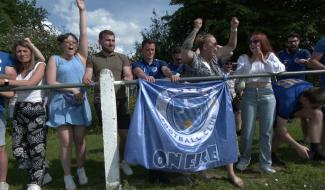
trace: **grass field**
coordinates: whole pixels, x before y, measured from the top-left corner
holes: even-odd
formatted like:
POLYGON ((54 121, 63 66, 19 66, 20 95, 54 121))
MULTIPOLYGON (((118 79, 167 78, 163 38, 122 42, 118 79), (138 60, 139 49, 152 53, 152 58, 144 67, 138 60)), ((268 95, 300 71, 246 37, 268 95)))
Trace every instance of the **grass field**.
MULTIPOLYGON (((281 157, 287 164, 287 168, 274 167, 278 172, 272 175, 262 174, 258 173, 258 154, 257 137, 254 138, 253 163, 248 172, 237 174, 245 180, 245 189, 254 190, 264 189, 271 190, 283 190, 288 189, 297 190, 295 189, 321 190, 325 189, 325 166, 324 162, 305 161, 299 158, 293 149, 285 145, 279 151, 281 157)), ((123 188, 127 190, 143 189, 150 190, 200 190, 221 189, 225 190, 232 189, 237 189, 228 182, 226 178, 226 174, 225 170, 221 168, 209 170, 205 177, 197 174, 168 174, 171 180, 171 184, 149 184, 147 171, 140 167, 134 166, 135 175, 128 177, 122 176, 123 188)), ((82 187, 78 187, 78 189, 105 189, 105 179, 103 155, 102 135, 99 132, 89 131, 87 138, 87 150, 86 169, 89 179, 89 185, 82 187)), ((47 158, 50 162, 50 172, 54 180, 43 188, 45 190, 64 189, 63 174, 58 156, 58 142, 55 130, 50 130, 49 133, 47 149, 47 158)), ((28 183, 28 176, 24 170, 17 169, 16 161, 12 158, 10 136, 7 136, 7 148, 10 156, 8 176, 7 180, 10 185, 10 190, 17 190, 26 189, 26 183, 28 183)), ((302 139, 300 129, 298 120, 290 124, 289 131, 298 139, 302 139)), ((73 175, 76 175, 76 168, 74 163, 73 168, 73 175)))

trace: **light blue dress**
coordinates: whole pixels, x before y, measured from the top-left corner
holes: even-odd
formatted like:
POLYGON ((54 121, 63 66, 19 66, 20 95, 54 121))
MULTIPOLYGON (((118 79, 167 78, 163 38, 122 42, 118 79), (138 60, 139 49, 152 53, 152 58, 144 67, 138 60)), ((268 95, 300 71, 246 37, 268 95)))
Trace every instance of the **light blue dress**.
MULTIPOLYGON (((72 100, 73 95, 66 92, 54 90, 49 101, 49 109, 47 125, 54 128, 64 125, 90 126, 92 118, 90 106, 85 92, 84 96, 83 104, 75 104, 72 100)), ((56 79, 58 82, 67 84, 70 83, 82 83, 82 80, 85 70, 84 66, 81 61, 79 56, 75 56, 70 60, 66 60, 59 56, 55 56, 55 60, 57 69, 56 75, 56 79)))

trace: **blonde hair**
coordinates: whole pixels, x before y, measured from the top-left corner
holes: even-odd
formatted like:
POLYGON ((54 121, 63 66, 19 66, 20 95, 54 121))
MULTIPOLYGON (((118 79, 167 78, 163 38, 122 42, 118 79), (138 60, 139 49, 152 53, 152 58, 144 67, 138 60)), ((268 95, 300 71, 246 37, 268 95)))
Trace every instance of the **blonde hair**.
POLYGON ((196 47, 197 46, 200 50, 200 51, 202 50, 204 45, 208 38, 214 37, 212 34, 203 32, 203 33, 198 34, 195 40, 196 47))

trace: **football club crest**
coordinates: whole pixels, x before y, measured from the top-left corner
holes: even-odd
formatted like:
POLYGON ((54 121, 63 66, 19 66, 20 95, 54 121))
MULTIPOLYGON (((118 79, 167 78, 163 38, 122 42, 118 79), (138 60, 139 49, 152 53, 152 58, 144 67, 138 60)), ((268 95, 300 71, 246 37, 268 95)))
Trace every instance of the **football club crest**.
POLYGON ((213 132, 217 118, 215 117, 218 115, 219 107, 219 103, 216 98, 212 98, 214 93, 202 93, 201 90, 194 88, 177 89, 167 89, 161 93, 159 95, 156 100, 156 107, 158 116, 166 133, 178 143, 182 145, 189 146, 194 146, 200 144, 210 137, 213 132))

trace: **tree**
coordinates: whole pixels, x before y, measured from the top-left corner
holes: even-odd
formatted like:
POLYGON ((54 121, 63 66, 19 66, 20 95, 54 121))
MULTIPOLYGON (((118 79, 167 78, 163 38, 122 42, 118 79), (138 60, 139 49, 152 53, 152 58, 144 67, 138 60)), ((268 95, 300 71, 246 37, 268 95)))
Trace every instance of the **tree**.
POLYGON ((6 0, 0 3, 0 22, 2 22, 0 32, 1 36, 0 41, 0 49, 10 52, 11 48, 15 41, 27 37, 31 38, 33 42, 42 52, 46 58, 48 58, 59 50, 59 47, 56 40, 57 35, 54 28, 45 24, 44 21, 46 20, 47 12, 44 8, 38 7, 37 8, 35 0, 27 1, 29 0, 6 0), (2 18, 1 13, 3 16, 2 18))
MULTIPOLYGON (((170 30, 168 24, 164 18, 160 18, 158 14, 153 9, 153 17, 151 18, 152 24, 151 24, 149 29, 144 29, 141 33, 143 39, 151 39, 155 41, 156 45, 156 57, 163 60, 167 61, 171 59, 171 55, 170 53, 174 47, 175 45, 174 41, 170 38, 169 37, 170 30)), ((139 59, 141 55, 141 42, 136 42, 135 46, 137 51, 136 50, 136 54, 131 58, 134 60, 139 59)))
POLYGON ((195 18, 201 17, 205 20, 203 31, 209 32, 215 35, 220 44, 226 44, 229 36, 230 21, 231 17, 236 16, 239 18, 240 22, 238 34, 238 44, 234 57, 247 51, 248 47, 247 42, 249 34, 254 31, 261 31, 266 33, 269 37, 275 50, 283 48, 286 36, 289 32, 294 31, 298 33, 302 36, 302 44, 308 48, 318 40, 320 36, 325 33, 325 1, 321 0, 316 0, 312 1, 306 0, 262 0, 258 1, 252 0, 171 0, 171 5, 182 5, 173 15, 166 15, 163 18, 170 28, 167 41, 172 41, 176 44, 180 44, 190 32, 192 29, 192 23, 195 18))

